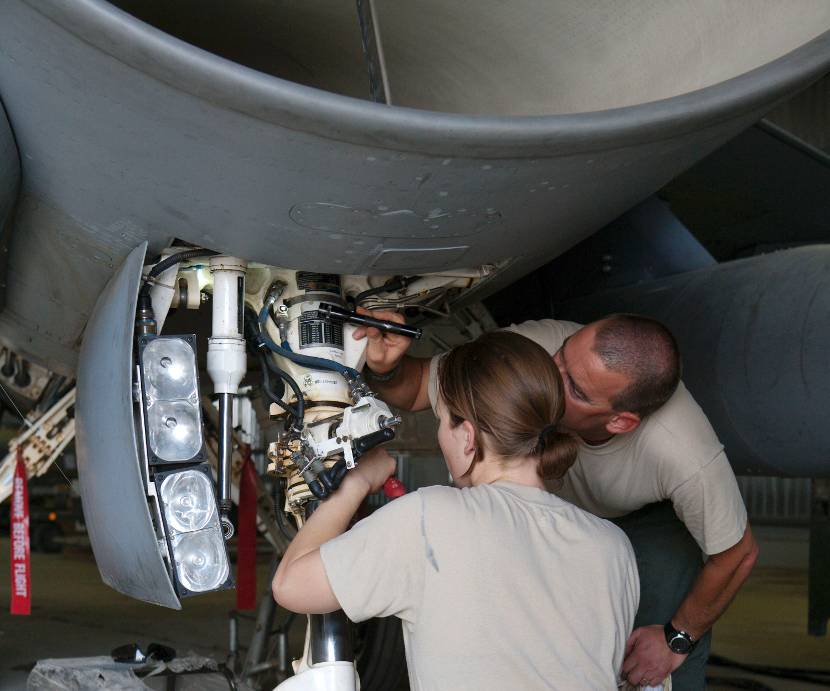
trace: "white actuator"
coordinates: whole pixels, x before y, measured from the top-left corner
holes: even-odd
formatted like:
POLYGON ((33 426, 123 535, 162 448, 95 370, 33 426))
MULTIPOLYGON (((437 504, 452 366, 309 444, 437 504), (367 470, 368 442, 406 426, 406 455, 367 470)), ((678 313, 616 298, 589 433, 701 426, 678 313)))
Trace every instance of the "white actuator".
POLYGON ((235 257, 218 256, 210 258, 210 268, 213 279, 212 322, 212 336, 209 340, 207 359, 207 370, 214 384, 214 392, 218 394, 238 394, 238 387, 246 371, 246 356, 243 321, 244 315, 246 261, 235 257))

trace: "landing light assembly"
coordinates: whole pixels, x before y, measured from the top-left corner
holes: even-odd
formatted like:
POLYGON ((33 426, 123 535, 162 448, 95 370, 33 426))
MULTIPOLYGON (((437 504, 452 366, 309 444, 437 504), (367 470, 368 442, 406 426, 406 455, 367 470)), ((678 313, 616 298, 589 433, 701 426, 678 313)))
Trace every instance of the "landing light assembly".
POLYGON ((232 587, 228 556, 220 527, 218 509, 212 480, 206 463, 179 470, 164 470, 155 473, 154 480, 178 594, 185 596, 232 587))
POLYGON ((142 406, 144 417, 148 464, 194 462, 204 460, 202 426, 194 336, 157 337, 153 336, 142 336, 139 340, 139 360, 142 406))
POLYGON ((138 355, 141 413, 148 471, 151 478, 150 491, 157 499, 157 527, 169 561, 169 566, 177 594, 181 597, 232 587, 228 555, 220 524, 220 513, 212 480, 205 459, 195 341, 195 336, 158 336, 142 335, 138 341, 138 355))

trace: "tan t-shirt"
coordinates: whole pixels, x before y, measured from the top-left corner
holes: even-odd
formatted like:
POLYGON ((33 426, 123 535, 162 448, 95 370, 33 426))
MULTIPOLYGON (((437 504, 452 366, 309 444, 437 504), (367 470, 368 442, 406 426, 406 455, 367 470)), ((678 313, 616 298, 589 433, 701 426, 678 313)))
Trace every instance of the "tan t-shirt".
POLYGON ((639 597, 639 583, 633 551, 625 535, 616 527, 540 489, 502 482, 465 489, 428 487, 389 503, 342 535, 321 546, 322 560, 333 591, 350 620, 360 621, 377 616, 395 615, 402 619, 412 691, 493 691, 551 689, 615 689, 639 597))
MULTIPOLYGON (((742 537, 747 524, 746 510, 733 473, 723 449, 704 413, 681 382, 675 393, 665 405, 644 419, 634 432, 615 436, 604 444, 595 446, 581 443, 577 460, 567 473, 557 494, 596 515, 609 518, 622 516, 653 502, 671 500, 676 512, 705 554, 717 554, 735 545, 742 537)), ((540 320, 509 326, 510 330, 530 338, 554 355, 566 338, 582 326, 568 321, 540 320)), ((434 410, 437 390, 437 364, 439 356, 435 356, 430 364, 429 396, 434 410)))

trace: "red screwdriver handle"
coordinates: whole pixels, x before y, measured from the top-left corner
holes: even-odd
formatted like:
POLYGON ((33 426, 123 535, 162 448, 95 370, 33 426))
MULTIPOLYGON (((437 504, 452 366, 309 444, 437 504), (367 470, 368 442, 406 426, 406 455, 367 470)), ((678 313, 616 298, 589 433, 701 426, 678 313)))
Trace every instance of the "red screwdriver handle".
POLYGON ((401 481, 394 477, 389 477, 384 484, 383 489, 385 496, 389 499, 394 499, 402 496, 407 493, 407 490, 401 481))

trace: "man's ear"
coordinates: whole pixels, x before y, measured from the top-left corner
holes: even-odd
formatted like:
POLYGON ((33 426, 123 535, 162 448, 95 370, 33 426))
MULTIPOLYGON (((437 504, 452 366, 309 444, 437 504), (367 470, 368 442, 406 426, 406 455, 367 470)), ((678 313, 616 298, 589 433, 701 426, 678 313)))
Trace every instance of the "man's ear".
POLYGON ((626 411, 614 414, 606 425, 606 430, 611 434, 622 434, 634 431, 639 425, 641 421, 640 416, 636 413, 626 411))
POLYGON ((464 456, 474 454, 476 450, 475 430, 471 422, 467 420, 463 420, 461 424, 464 437, 464 456))

